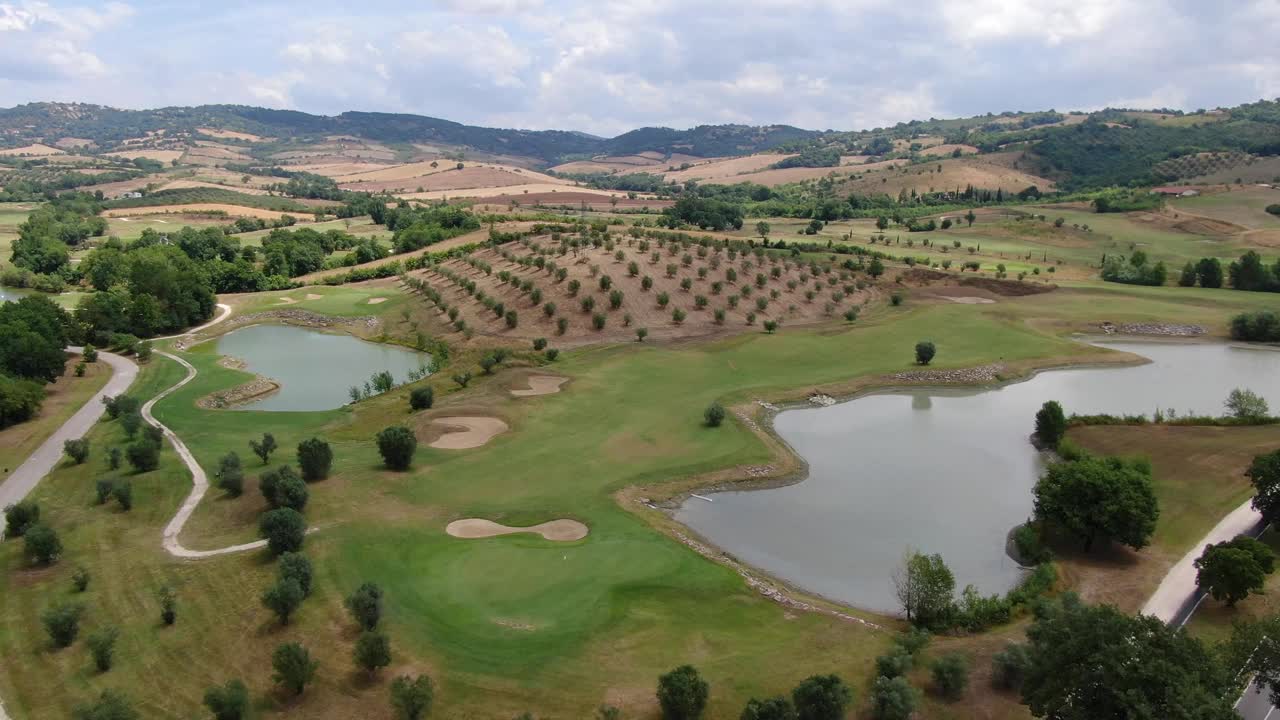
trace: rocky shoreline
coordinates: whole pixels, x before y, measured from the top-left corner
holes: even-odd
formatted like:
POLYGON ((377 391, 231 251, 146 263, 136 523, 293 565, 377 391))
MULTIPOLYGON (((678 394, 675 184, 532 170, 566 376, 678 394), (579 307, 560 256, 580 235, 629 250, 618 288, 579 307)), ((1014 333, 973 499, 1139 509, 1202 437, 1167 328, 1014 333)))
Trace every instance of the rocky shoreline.
POLYGON ((290 308, 283 308, 240 316, 228 323, 228 327, 238 327, 270 321, 281 322, 286 324, 306 327, 323 328, 362 326, 370 330, 375 329, 380 325, 380 320, 375 316, 353 317, 340 317, 325 315, 302 309, 290 308))
POLYGON ((1195 337, 1203 335, 1207 332, 1203 326, 1188 324, 1160 323, 1127 323, 1117 324, 1109 322, 1103 322, 1098 326, 1106 334, 1145 335, 1151 335, 1173 337, 1195 337))
POLYGON ((230 389, 212 393, 198 400, 196 405, 202 409, 227 409, 242 405, 262 398, 279 390, 280 384, 268 378, 261 376, 256 376, 253 380, 230 389))
POLYGON ((1007 369, 1005 365, 998 363, 968 368, 947 370, 913 370, 894 373, 888 377, 894 381, 916 383, 945 383, 984 384, 998 381, 1002 372, 1007 369))

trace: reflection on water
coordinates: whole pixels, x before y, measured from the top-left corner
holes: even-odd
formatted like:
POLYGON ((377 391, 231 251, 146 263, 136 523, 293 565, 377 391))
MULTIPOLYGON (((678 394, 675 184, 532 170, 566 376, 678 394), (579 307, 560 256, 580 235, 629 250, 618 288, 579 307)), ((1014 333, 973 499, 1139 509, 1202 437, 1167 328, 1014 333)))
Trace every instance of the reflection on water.
POLYGON ((328 334, 298 327, 278 325, 256 325, 235 330, 219 338, 217 353, 245 360, 248 371, 273 379, 282 386, 278 392, 242 407, 249 410, 298 411, 326 410, 339 407, 350 401, 348 391, 351 386, 363 384, 374 372, 390 371, 398 383, 404 381, 410 372, 430 363, 430 355, 393 346, 366 342, 347 335, 328 334))
POLYGON ((715 494, 711 502, 690 498, 675 517, 738 558, 814 592, 871 610, 897 611, 890 575, 908 548, 942 555, 955 574, 959 588, 971 582, 986 593, 1002 592, 1016 583, 1022 572, 1004 551, 1007 532, 1032 513, 1031 490, 1043 467, 1028 439, 1036 410, 1047 400, 1059 400, 1068 413, 1151 413, 1159 408, 1219 415, 1226 396, 1233 387, 1248 387, 1266 397, 1273 408, 1280 408, 1280 352, 1215 345, 1108 343, 1109 347, 1141 354, 1154 362, 1141 366, 1048 371, 1024 382, 989 390, 915 389, 871 395, 829 407, 783 411, 775 420, 776 431, 810 464, 806 481, 778 489, 715 494))

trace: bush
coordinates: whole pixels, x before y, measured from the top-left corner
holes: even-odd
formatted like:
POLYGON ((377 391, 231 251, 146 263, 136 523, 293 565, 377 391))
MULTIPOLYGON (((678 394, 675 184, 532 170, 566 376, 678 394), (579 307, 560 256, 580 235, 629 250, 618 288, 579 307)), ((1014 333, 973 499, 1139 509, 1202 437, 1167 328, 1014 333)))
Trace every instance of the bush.
POLYGON ((928 630, 913 626, 904 633, 895 638, 895 645, 901 648, 913 657, 919 654, 931 642, 931 635, 928 630))
POLYGON ((373 631, 365 631, 358 638, 353 653, 355 664, 369 674, 373 675, 380 669, 389 665, 391 661, 391 655, 389 639, 384 633, 373 631))
POLYGON ((112 490, 112 496, 118 503, 121 509, 126 512, 131 510, 133 505, 132 484, 127 481, 123 481, 114 486, 112 490))
POLYGON ((297 458, 302 474, 303 481, 310 482, 326 479, 330 475, 333 457, 332 449, 328 443, 318 438, 313 438, 300 442, 297 448, 297 458))
POLYGON ((723 406, 717 403, 713 403, 704 410, 704 421, 707 427, 720 427, 726 416, 726 412, 723 406))
POLYGON ((796 720, 796 712, 791 703, 787 698, 779 696, 762 700, 754 698, 749 700, 739 718, 741 720, 796 720))
POLYGON ((778 321, 774 320, 766 320, 763 324, 764 330, 769 334, 773 334, 778 329, 779 325, 778 321))
POLYGON ((46 609, 41 615, 41 620, 55 648, 64 648, 70 646, 75 640, 78 634, 80 620, 83 614, 83 606, 73 603, 65 603, 59 602, 46 609))
POLYGON ((900 646, 895 646, 887 653, 876 658, 876 666, 877 676, 887 678, 894 678, 904 675, 911 670, 913 663, 913 658, 910 652, 900 646))
POLYGON ((854 695, 852 689, 842 681, 841 677, 831 674, 822 676, 817 675, 804 679, 792 692, 792 699, 795 709, 796 720, 840 720, 845 717, 846 710, 853 703, 854 695))
POLYGON ((472 377, 471 372, 462 372, 453 375, 451 379, 461 388, 466 388, 472 377))
POLYGON ((1052 558, 1052 554, 1047 545, 1043 542, 1040 528, 1030 520, 1014 528, 1013 539, 1018 562, 1022 565, 1038 565, 1048 561, 1052 558))
POLYGON ((546 348, 547 344, 547 339, 539 337, 533 340, 532 346, 535 352, 540 352, 546 348))
POLYGON ((398 677, 390 684, 391 704, 395 708, 398 720, 421 720, 429 714, 432 705, 434 694, 433 683, 427 675, 419 675, 414 678, 403 676, 398 677))
POLYGON ((354 591, 344 602, 345 606, 355 622, 365 631, 370 631, 375 629, 380 621, 382 613, 382 592, 379 586, 370 582, 365 582, 354 591))
POLYGON ((309 491, 304 481, 294 472, 290 466, 285 465, 261 474, 259 481, 259 488, 262 495, 273 508, 287 507, 299 512, 303 511, 309 499, 309 491))
POLYGON ((83 567, 78 567, 74 572, 72 578, 73 588, 75 592, 82 593, 86 591, 91 579, 89 571, 83 567))
POLYGON ((942 696, 951 700, 959 699, 964 693, 967 688, 969 680, 969 661, 965 655, 955 652, 950 652, 937 659, 933 664, 931 669, 933 681, 942 696))
POLYGON ((555 348, 548 348, 545 352, 546 359, 550 362, 555 362, 559 355, 560 351, 555 348))
POLYGON ((434 392, 432 387, 427 386, 412 389, 410 393, 410 405, 412 410, 422 410, 431 408, 434 401, 434 392))
POLYGON ((896 307, 901 305, 903 301, 903 296, 899 293, 893 293, 891 296, 891 304, 896 307))
POLYGON ((108 478, 96 480, 96 504, 103 505, 111 498, 114 491, 114 481, 108 478))
POLYGON ((286 643, 277 647, 272 656, 273 681, 284 686, 296 695, 302 693, 307 685, 313 678, 318 667, 318 663, 312 660, 307 649, 299 643, 286 643))
POLYGON ((915 349, 915 356, 917 364, 924 365, 928 365, 936 355, 936 348, 933 342, 929 341, 923 341, 916 344, 915 349))
POLYGON ((140 717, 123 694, 113 690, 104 690, 94 703, 87 705, 77 705, 72 714, 73 720, 136 720, 140 717))
POLYGON ((237 679, 233 679, 221 686, 214 686, 205 691, 203 703, 213 715, 215 720, 243 720, 248 716, 250 704, 249 692, 244 683, 237 679))
POLYGON ((243 479, 244 475, 241 461, 237 453, 229 452, 220 459, 217 475, 218 487, 232 497, 239 497, 243 492, 243 479))
POLYGON ((86 438, 76 439, 64 441, 64 453, 71 458, 74 463, 78 465, 86 462, 90 454, 90 441, 86 438))
POLYGON ((40 514, 40 508, 36 502, 29 500, 24 500, 8 506, 4 510, 6 524, 5 529, 5 536, 10 538, 23 536, 27 530, 38 522, 40 514))
POLYGON ((13 378, 0 374, 0 428, 2 428, 31 419, 39 412, 45 398, 45 392, 42 384, 33 380, 13 378))
POLYGON ((288 552, 298 552, 301 548, 305 539, 306 525, 305 520, 299 512, 287 507, 282 507, 267 512, 262 515, 260 521, 260 533, 267 541, 270 552, 274 555, 278 555, 288 552))
POLYGON ((417 440, 412 430, 404 426, 391 426, 379 432, 376 438, 379 451, 387 468, 400 471, 407 470, 411 465, 416 450, 417 440))
POLYGON ((287 579, 281 578, 264 592, 261 599, 263 605, 274 612, 282 625, 288 625, 292 614, 301 604, 305 596, 300 585, 296 579, 287 579))
POLYGON ((126 453, 127 460, 137 473, 143 473, 155 470, 159 465, 160 446, 145 438, 128 446, 126 453))
POLYGON ((876 720, 909 720, 919 699, 919 694, 904 677, 888 678, 884 676, 876 678, 872 690, 872 717, 876 720))
POLYGON ((111 625, 100 629, 89 635, 86 641, 98 672, 106 672, 110 670, 113 660, 114 645, 119 635, 119 630, 111 625))
POLYGON ((166 585, 161 587, 157 592, 157 598, 160 605, 162 623, 166 626, 172 626, 176 620, 176 595, 172 588, 166 585))
POLYGON ((42 565, 49 565, 57 561, 61 555, 63 547, 58 534, 50 527, 41 523, 36 523, 26 528, 24 535, 24 557, 28 563, 42 565))
POLYGON ((992 659, 992 682, 995 687, 1010 690, 1019 690, 1025 678, 1031 667, 1031 659, 1025 644, 1009 643, 1005 649, 995 654, 992 659))
POLYGON ((709 685, 692 666, 683 665, 659 677, 657 695, 664 720, 698 720, 704 713, 709 693, 709 685))

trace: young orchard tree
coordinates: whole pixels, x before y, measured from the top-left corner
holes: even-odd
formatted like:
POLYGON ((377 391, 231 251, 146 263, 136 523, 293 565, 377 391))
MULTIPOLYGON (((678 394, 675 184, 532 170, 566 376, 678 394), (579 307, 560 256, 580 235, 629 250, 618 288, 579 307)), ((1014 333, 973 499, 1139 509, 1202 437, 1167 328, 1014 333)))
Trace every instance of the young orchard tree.
POLYGON ((379 451, 387 468, 393 470, 402 471, 407 470, 411 466, 417 445, 417 440, 412 430, 404 426, 397 425, 385 428, 377 434, 376 439, 379 451))
POLYGON ((59 560, 62 553, 63 547, 58 534, 50 526, 40 523, 36 523, 27 527, 23 535, 24 544, 23 555, 28 564, 48 566, 59 560))
POLYGON ((218 487, 225 491, 230 497, 239 497, 243 492, 243 468, 239 456, 234 452, 228 452, 220 461, 217 476, 218 487))
POLYGON ((77 465, 82 464, 88 460, 90 453, 90 441, 86 438, 76 439, 64 441, 64 453, 77 465))
POLYGON ((922 365, 928 365, 936 355, 936 348, 933 342, 929 341, 921 341, 916 344, 915 349, 915 355, 916 363, 922 365))
POLYGON ((41 620, 52 643, 55 648, 64 648, 70 646, 75 640, 79 632, 79 624, 85 608, 81 605, 73 603, 58 602, 51 606, 41 613, 41 620))
POLYGON ((261 600, 263 605, 269 609, 275 614, 282 625, 288 625, 293 613, 301 604, 305 596, 299 583, 294 579, 280 579, 263 593, 261 600))
POLYGON ((286 643, 278 646, 272 655, 273 681, 283 686, 296 695, 300 695, 314 677, 319 664, 312 660, 308 650, 299 643, 286 643))
POLYGON ((220 686, 213 686, 206 690, 203 699, 203 704, 209 709, 215 720, 245 720, 248 716, 250 705, 249 692, 244 683, 238 679, 233 679, 220 686))
POLYGON ((261 440, 250 440, 249 444, 254 454, 260 458, 262 465, 269 464, 270 456, 277 448, 276 441, 271 433, 264 433, 261 440))
POLYGON ((330 474, 333 458, 332 449, 328 443, 318 438, 312 438, 299 443, 297 450, 297 458, 304 482, 311 482, 326 479, 330 474))
POLYGON ((709 693, 709 684, 703 679, 695 668, 689 665, 683 665, 661 676, 658 683, 657 695, 662 714, 663 720, 699 720, 705 711, 709 693))
POLYGON ((267 541, 268 547, 273 555, 278 555, 288 552, 296 552, 300 550, 305 539, 306 527, 305 519, 299 512, 287 507, 282 507, 267 512, 262 515, 260 521, 260 533, 267 541))
POLYGON ((391 703, 396 713, 398 720, 424 720, 430 712, 434 696, 434 687, 430 677, 424 674, 415 677, 401 676, 392 681, 390 688, 391 703))
POLYGON ((377 631, 365 631, 359 637, 353 652, 353 658, 357 666, 371 676, 375 675, 379 670, 389 665, 391 661, 391 653, 389 639, 384 633, 377 631))
POLYGON ((119 629, 113 626, 108 626, 99 629, 89 635, 86 641, 95 665, 98 671, 104 673, 110 670, 113 663, 115 643, 119 635, 119 629))
POLYGON ((346 598, 344 604, 354 621, 365 631, 371 631, 377 628, 382 615, 382 592, 379 586, 370 582, 365 582, 346 598))
POLYGON ((853 704, 854 696, 853 690, 836 674, 810 676, 803 681, 793 690, 791 698, 796 712, 796 720, 842 720, 845 716, 847 709, 853 704))

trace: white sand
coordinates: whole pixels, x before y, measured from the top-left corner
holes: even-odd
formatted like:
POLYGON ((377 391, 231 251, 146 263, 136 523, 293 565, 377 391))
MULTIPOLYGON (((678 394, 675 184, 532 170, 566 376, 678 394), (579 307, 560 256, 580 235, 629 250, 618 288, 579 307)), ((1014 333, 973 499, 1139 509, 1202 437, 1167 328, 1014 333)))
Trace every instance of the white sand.
POLYGON ((529 389, 514 390, 510 391, 513 396, 520 397, 536 396, 557 393, 568 378, 559 376, 539 375, 533 375, 528 378, 529 389))
POLYGON ((374 305, 386 302, 387 298, 383 297, 377 297, 371 298, 367 301, 367 304, 374 305))
POLYGON ((987 298, 971 296, 950 296, 946 298, 954 303, 969 304, 992 304, 996 302, 994 300, 987 298))
POLYGON ((575 520, 559 519, 528 527, 511 527, 483 519, 469 518, 453 521, 446 527, 446 531, 450 536, 466 539, 484 538, 519 533, 538 533, 545 539, 555 541, 573 541, 585 538, 589 532, 587 526, 575 520))
POLYGON ((454 450, 471 449, 485 445, 496 436, 507 431, 510 427, 500 419, 492 417, 444 417, 433 420, 432 424, 447 427, 446 432, 428 445, 432 448, 454 450))

